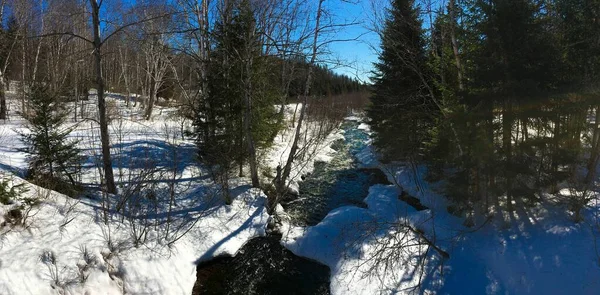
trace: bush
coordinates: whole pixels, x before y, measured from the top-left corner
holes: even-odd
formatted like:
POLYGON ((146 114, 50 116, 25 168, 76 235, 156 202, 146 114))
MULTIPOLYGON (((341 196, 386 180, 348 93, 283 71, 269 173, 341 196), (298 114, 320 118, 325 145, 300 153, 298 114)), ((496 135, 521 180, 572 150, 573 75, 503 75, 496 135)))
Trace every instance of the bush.
POLYGON ((26 191, 23 186, 25 184, 11 185, 11 180, 7 179, 2 179, 4 180, 0 180, 0 203, 5 205, 12 204, 17 197, 26 191))

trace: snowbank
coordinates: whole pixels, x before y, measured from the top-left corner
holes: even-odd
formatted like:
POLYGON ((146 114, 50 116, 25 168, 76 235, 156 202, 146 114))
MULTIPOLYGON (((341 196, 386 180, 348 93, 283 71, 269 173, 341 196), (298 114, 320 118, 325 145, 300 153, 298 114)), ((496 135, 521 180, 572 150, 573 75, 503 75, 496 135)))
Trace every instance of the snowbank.
MULTIPOLYGON (((397 198, 399 191, 392 186, 373 186, 365 200, 369 208, 345 207, 334 210, 318 225, 306 228, 288 227, 282 243, 296 254, 314 259, 327 265, 332 269, 331 294, 388 294, 405 293, 418 282, 408 256, 420 253, 420 249, 408 249, 400 254, 393 251, 397 231, 389 224, 408 222, 421 231, 439 247, 451 255, 440 268, 439 259, 428 259, 427 273, 423 277, 423 292, 437 294, 597 294, 600 288, 600 250, 596 246, 600 241, 600 229, 597 224, 600 202, 596 201, 583 212, 586 222, 576 224, 569 218, 567 206, 557 203, 555 197, 545 196, 542 202, 534 207, 520 207, 508 217, 509 221, 500 221, 496 218, 474 228, 463 227, 463 219, 447 213, 448 200, 439 193, 443 191, 441 184, 432 184, 425 181, 426 170, 424 166, 409 167, 401 163, 381 165, 373 149, 370 145, 358 153, 357 157, 362 167, 382 168, 390 180, 399 184, 409 195, 419 198, 422 204, 432 209, 418 212, 397 198), (384 266, 375 262, 386 256, 391 257, 396 261, 384 266)), ((358 117, 350 119, 362 121, 358 117)))
MULTIPOLYGON (((315 226, 305 228, 292 226, 288 224, 284 227, 283 245, 297 255, 316 260, 330 267, 331 271, 331 294, 385 294, 415 286, 418 279, 405 268, 402 259, 392 261, 387 258, 394 253, 394 249, 382 250, 393 243, 385 237, 395 230, 395 225, 404 222, 406 217, 414 221, 422 220, 428 215, 427 211, 418 212, 397 198, 399 192, 395 186, 387 185, 376 185, 370 188, 368 196, 365 200, 369 208, 363 208, 346 206, 331 211, 320 223, 315 226), (384 261, 391 263, 386 265, 384 261)), ((397 252, 396 254, 410 261, 410 256, 397 252)), ((417 247, 409 247, 411 251, 418 252, 417 247)))
MULTIPOLYGON (((191 124, 174 115, 177 109, 157 107, 151 121, 142 120, 143 109, 136 107, 126 108, 122 96, 110 94, 106 100, 115 106, 112 122, 109 126, 112 147, 114 172, 118 183, 135 180, 140 170, 157 167, 159 171, 176 171, 175 197, 172 217, 177 225, 186 225, 180 229, 169 228, 173 237, 187 233, 169 245, 158 237, 166 233, 165 217, 168 201, 161 203, 156 213, 147 213, 148 221, 160 220, 145 228, 137 226, 137 230, 146 230, 147 241, 135 247, 132 229, 136 224, 116 213, 104 224, 99 199, 82 198, 78 201, 25 182, 17 176, 12 177, 14 184, 25 183, 29 191, 20 197, 38 197, 42 202, 32 210, 25 226, 0 226, 0 294, 55 294, 59 291, 68 294, 189 294, 196 279, 196 263, 223 254, 234 255, 249 239, 264 235, 268 218, 265 208, 266 197, 260 190, 250 189, 245 179, 232 180, 233 204, 225 205, 221 199, 215 197, 214 185, 195 159, 196 151, 193 141, 181 138, 181 132, 191 124)), ((9 120, 0 125, 0 170, 22 176, 27 166, 25 155, 18 150, 22 145, 17 132, 25 131, 23 118, 12 114, 9 120)), ((84 120, 78 123, 69 122, 75 128, 70 136, 82 150, 87 159, 82 172, 82 181, 87 185, 97 188, 99 176, 95 163, 100 156, 99 126, 92 120, 84 120)), ((95 117, 94 96, 85 105, 86 117, 95 117)), ((166 187, 170 180, 161 178, 165 174, 156 174, 157 190, 166 187)), ((0 224, 5 213, 17 205, 0 205, 0 224)), ((19 110, 16 100, 8 99, 12 109, 19 110)))
MULTIPOLYGON (((298 160, 292 164, 289 180, 290 182, 288 190, 293 194, 299 194, 299 186, 298 182, 301 181, 301 177, 314 171, 314 166, 316 162, 328 162, 332 160, 333 155, 337 152, 330 146, 336 141, 344 138, 342 131, 339 129, 327 135, 321 142, 311 148, 303 160, 298 160)), ((295 125, 288 125, 275 139, 273 145, 264 156, 264 164, 274 172, 277 166, 284 167, 289 155, 294 138, 295 132, 295 125)), ((288 104, 285 109, 285 116, 290 122, 295 116, 297 119, 298 113, 294 116, 294 112, 299 113, 302 104, 288 104)), ((305 122, 302 133, 307 133, 306 138, 310 139, 316 136, 317 131, 314 127, 319 122, 305 122)), ((299 146, 302 147, 302 142, 299 146)))
MULTIPOLYGON (((196 262, 225 254, 234 255, 251 237, 264 236, 268 217, 264 205, 266 198, 262 192, 252 189, 245 189, 234 198, 232 205, 221 204, 195 212, 190 208, 186 214, 193 218, 201 217, 180 240, 176 241, 171 248, 151 241, 136 248, 131 243, 130 223, 111 220, 107 226, 99 219, 98 204, 92 200, 85 199, 78 202, 63 195, 28 184, 29 196, 44 194, 43 202, 33 210, 28 229, 17 227, 11 228, 7 226, 1 229, 0 260, 0 294, 55 294, 57 288, 70 294, 190 294, 195 280, 196 262)), ((10 206, 0 205, 0 215, 4 215, 10 206)), ((153 229, 148 236, 156 235, 153 229)))

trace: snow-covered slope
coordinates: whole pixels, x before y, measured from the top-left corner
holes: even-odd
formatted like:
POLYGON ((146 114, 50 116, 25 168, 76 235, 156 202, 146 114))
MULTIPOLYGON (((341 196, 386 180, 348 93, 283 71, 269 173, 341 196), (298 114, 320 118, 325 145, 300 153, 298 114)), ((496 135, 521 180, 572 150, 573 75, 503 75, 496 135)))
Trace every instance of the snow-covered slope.
MULTIPOLYGON (((13 185, 24 183, 27 190, 12 204, 0 206, 0 225, 8 211, 20 205, 27 198, 36 198, 41 202, 32 208, 24 225, 14 226, 10 224, 0 227, 0 295, 41 294, 189 294, 196 279, 196 263, 221 255, 234 255, 251 237, 264 236, 268 218, 265 207, 266 197, 262 191, 250 188, 248 178, 235 178, 230 184, 234 196, 232 205, 225 205, 207 172, 197 164, 194 141, 182 138, 181 133, 190 123, 176 116, 177 109, 157 106, 151 121, 142 120, 141 108, 125 107, 122 97, 110 94, 106 99, 115 107, 110 129, 114 170, 118 183, 137 180, 142 171, 159 170, 152 180, 157 181, 157 190, 168 190, 170 184, 174 183, 173 207, 168 211, 168 196, 155 202, 158 207, 149 211, 133 212, 129 215, 113 214, 105 221, 102 208, 103 196, 93 192, 98 186, 99 175, 96 167, 100 154, 99 130, 94 120, 80 120, 68 123, 75 128, 71 135, 72 139, 77 140, 87 159, 82 172, 82 181, 91 187, 90 197, 75 199, 39 187, 20 179, 27 167, 26 156, 18 150, 22 145, 17 133, 26 131, 24 119, 13 113, 9 120, 0 125, 0 173, 2 180, 8 180, 13 185), (176 178, 168 177, 174 169, 176 178), (134 243, 141 238, 145 239, 143 243, 134 243)), ((289 130, 277 137, 274 147, 265 154, 267 165, 273 169, 286 160, 294 127, 289 125, 289 130)), ((315 160, 327 160, 334 151, 328 147, 338 135, 333 135, 315 151, 309 162, 293 167, 293 179, 313 170, 315 160)), ((87 102, 87 116, 94 117, 94 99, 87 102)), ((113 208, 122 196, 108 196, 113 208)), ((18 109, 17 101, 8 99, 12 109, 18 109)), ((148 207, 154 200, 148 199, 139 204, 148 207)))
MULTIPOLYGON (((260 191, 243 188, 231 205, 217 204, 213 207, 195 211, 189 208, 186 218, 202 217, 189 228, 189 232, 170 247, 155 241, 153 236, 163 233, 154 229, 149 229, 149 241, 136 248, 132 243, 130 222, 111 219, 106 225, 99 216, 99 203, 89 199, 77 200, 27 184, 29 191, 23 197, 34 194, 43 196, 43 202, 32 210, 26 229, 5 227, 1 229, 0 260, 0 294, 54 294, 62 289, 66 294, 190 294, 195 280, 196 262, 225 254, 233 255, 245 242, 253 237, 264 235, 268 217, 264 205, 266 198, 260 191)), ((0 215, 4 214, 8 206, 0 206, 0 215)), ((17 177, 14 182, 22 182, 17 177)))

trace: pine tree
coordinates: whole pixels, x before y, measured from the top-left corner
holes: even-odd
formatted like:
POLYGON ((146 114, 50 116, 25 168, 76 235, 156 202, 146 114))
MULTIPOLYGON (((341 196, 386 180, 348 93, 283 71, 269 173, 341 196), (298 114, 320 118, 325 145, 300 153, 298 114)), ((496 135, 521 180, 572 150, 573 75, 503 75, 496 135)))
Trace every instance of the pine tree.
POLYGON ((597 81, 600 76, 600 0, 557 0, 553 2, 552 12, 553 22, 556 28, 555 33, 561 44, 561 53, 565 60, 566 69, 561 77, 569 84, 581 85, 592 84, 597 81))
POLYGON ((381 38, 382 42, 382 49, 379 55, 379 61, 375 64, 376 72, 373 81, 374 94, 371 99, 372 103, 368 111, 374 136, 374 144, 380 152, 385 160, 402 160, 416 157, 420 151, 427 136, 428 130, 436 113, 436 109, 424 84, 429 79, 425 42, 422 35, 421 22, 418 17, 418 11, 412 0, 394 0, 391 7, 390 16, 386 22, 381 38))
POLYGON ((69 139, 68 136, 73 129, 64 127, 68 113, 62 104, 43 86, 34 86, 29 101, 30 114, 23 115, 27 121, 29 133, 21 133, 21 139, 26 146, 21 151, 28 155, 28 177, 42 186, 69 194, 74 193, 77 185, 76 176, 79 171, 82 158, 79 150, 76 146, 77 142, 69 139))
POLYGON ((529 96, 555 88, 558 81, 557 73, 561 73, 561 66, 558 49, 554 36, 546 29, 549 19, 538 11, 538 3, 530 0, 501 0, 487 1, 475 0, 476 9, 471 21, 475 37, 471 40, 477 43, 472 53, 474 67, 471 76, 474 83, 473 87, 488 93, 515 96, 529 96))
POLYGON ((253 148, 263 148, 269 146, 279 126, 277 118, 278 114, 274 107, 277 99, 276 84, 272 83, 269 60, 261 54, 262 48, 253 13, 249 1, 243 0, 222 11, 223 15, 215 27, 213 34, 215 47, 211 52, 207 78, 208 92, 196 115, 195 124, 200 155, 201 160, 212 169, 214 179, 222 185, 226 200, 230 202, 227 185, 232 169, 237 165, 241 173, 244 164, 256 158, 256 153, 251 152, 253 148), (251 149, 250 140, 253 144, 251 149))

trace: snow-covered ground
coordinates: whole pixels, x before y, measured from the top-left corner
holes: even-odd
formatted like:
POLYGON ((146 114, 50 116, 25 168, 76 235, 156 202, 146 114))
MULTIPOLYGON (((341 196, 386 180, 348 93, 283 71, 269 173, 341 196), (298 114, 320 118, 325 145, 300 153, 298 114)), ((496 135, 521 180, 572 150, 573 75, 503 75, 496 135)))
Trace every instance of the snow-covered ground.
POLYGON ((419 226, 432 236, 434 232, 438 244, 449 252, 451 258, 444 264, 444 278, 435 277, 425 282, 431 284, 433 290, 440 294, 600 294, 600 226, 599 222, 600 204, 598 197, 583 211, 584 221, 576 224, 568 213, 568 205, 559 202, 553 195, 545 195, 540 203, 533 207, 519 206, 513 214, 509 214, 506 221, 498 215, 481 227, 467 228, 461 225, 464 220, 454 217, 444 210, 446 203, 444 198, 436 192, 435 185, 424 182, 425 168, 419 167, 417 174, 423 189, 419 190, 414 183, 415 174, 410 169, 399 169, 396 174, 399 184, 412 195, 419 197, 424 205, 435 208, 435 218, 419 226))
MULTIPOLYGON (((17 228, 11 229, 3 228, 0 247, 0 294, 55 294, 61 290, 68 294, 190 294, 196 278, 196 262, 225 254, 234 254, 248 239, 265 234, 265 226, 268 218, 264 205, 266 198, 260 191, 247 189, 236 196, 231 206, 220 204, 209 209, 185 212, 186 218, 201 218, 189 228, 189 232, 170 247, 151 240, 135 248, 132 242, 130 221, 110 220, 108 224, 102 223, 97 210, 100 204, 84 198, 80 202, 54 192, 48 192, 32 185, 27 185, 29 192, 23 196, 43 195, 43 202, 31 212, 31 219, 27 223, 27 229, 17 228)), ((148 236, 159 235, 164 232, 150 229, 148 236)))
MULTIPOLYGON (((575 224, 567 213, 567 206, 559 204, 548 194, 541 203, 528 209, 517 209, 507 222, 498 217, 476 228, 463 227, 464 220, 447 213, 448 202, 439 192, 438 185, 424 182, 425 168, 397 165, 381 165, 371 145, 356 154, 361 166, 381 168, 391 182, 398 183, 401 189, 395 185, 374 185, 365 200, 368 208, 342 207, 329 213, 322 222, 312 227, 302 228, 285 224, 282 244, 298 255, 308 257, 331 267, 331 294, 401 294, 415 291, 430 294, 598 294, 600 290, 600 248, 599 201, 595 201, 584 211, 585 222, 575 224), (414 255, 422 253, 426 249, 408 245, 416 239, 415 234, 401 230, 406 223, 424 232, 425 236, 450 255, 449 259, 441 259, 440 255, 429 255, 424 268, 415 268, 414 255), (429 209, 419 212, 398 199, 402 189, 421 200, 429 209), (416 288, 420 279, 423 288, 416 288)), ((368 124, 361 123, 358 128, 370 132, 368 124)), ((349 120, 361 121, 360 117, 350 117, 349 120)))
MULTIPOLYGON (((156 107, 152 121, 141 120, 141 108, 126 108, 120 95, 109 95, 106 100, 117 107, 110 127, 114 172, 122 195, 127 189, 127 184, 139 180, 144 171, 153 171, 151 180, 156 180, 156 191, 163 192, 153 204, 151 200, 141 200, 139 205, 160 204, 152 211, 132 211, 125 215, 113 214, 105 221, 102 208, 103 196, 92 192, 89 198, 73 199, 61 194, 43 189, 23 180, 27 164, 25 155, 19 151, 22 146, 18 133, 26 131, 24 120, 13 112, 9 120, 0 124, 0 172, 3 180, 9 180, 12 186, 24 182, 26 190, 13 205, 0 205, 0 224, 4 222, 5 213, 31 198, 40 199, 40 204, 31 208, 24 226, 0 226, 0 294, 190 294, 196 278, 196 263, 221 255, 234 255, 251 237, 264 236, 268 218, 265 207, 266 197, 262 191, 250 188, 248 179, 238 178, 232 180, 233 203, 227 206, 218 195, 218 188, 210 180, 206 171, 197 165, 195 145, 191 140, 182 138, 181 133, 190 124, 175 115, 176 108, 156 107), (164 194, 173 182, 174 201, 171 210, 165 207, 169 197, 164 194), (174 177, 168 177, 172 171, 176 172, 174 177)), ((75 128, 71 135, 87 157, 82 173, 82 182, 92 187, 98 187, 100 150, 99 129, 94 120, 79 120, 68 124, 75 128)), ((267 151, 265 165, 274 171, 277 165, 285 163, 293 134, 293 125, 277 138, 274 147, 267 151)), ((328 147, 339 134, 332 134, 321 146, 317 147, 307 163, 295 166, 291 175, 294 181, 313 169, 315 160, 327 161, 335 151, 328 147)), ((94 99, 87 102, 88 116, 93 117, 94 99)), ((9 107, 14 110, 19 108, 17 100, 9 100, 9 107)), ((114 209, 118 197, 108 196, 114 209)), ((287 106, 288 114, 296 106, 287 106)))
MULTIPOLYGON (((289 188, 290 192, 297 194, 299 189, 298 181, 301 181, 301 176, 313 172, 315 163, 319 161, 324 162, 329 162, 333 157, 333 155, 336 151, 330 147, 336 140, 343 139, 343 133, 338 128, 325 137, 319 145, 315 145, 309 148, 306 153, 306 159, 294 164, 290 173, 290 181, 289 188)), ((268 166, 272 171, 276 171, 276 167, 279 165, 283 168, 288 158, 295 131, 294 126, 288 125, 277 137, 272 147, 263 157, 265 166, 268 166)), ((301 104, 291 104, 286 106, 284 115, 288 118, 297 118, 301 104)), ((308 133, 308 138, 315 137, 317 132, 318 128, 315 128, 318 122, 304 122, 303 129, 303 133, 308 133)))

